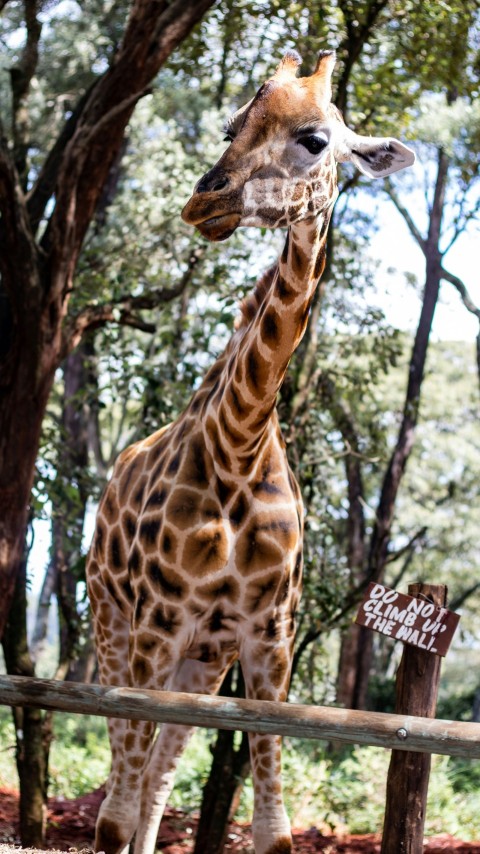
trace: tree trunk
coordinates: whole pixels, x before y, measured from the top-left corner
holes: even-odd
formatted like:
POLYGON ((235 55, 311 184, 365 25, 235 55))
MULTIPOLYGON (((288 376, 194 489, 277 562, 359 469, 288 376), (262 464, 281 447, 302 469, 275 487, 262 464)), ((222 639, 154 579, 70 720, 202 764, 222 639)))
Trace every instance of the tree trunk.
MULTIPOLYGON (((65 479, 71 490, 58 489, 65 497, 54 513, 52 528, 52 555, 42 592, 36 628, 36 648, 46 634, 50 597, 56 590, 59 606, 60 634, 60 652, 56 678, 61 679, 73 675, 81 678, 92 678, 94 670, 92 655, 93 650, 90 625, 86 625, 87 639, 83 650, 84 656, 80 655, 81 622, 76 605, 77 578, 72 566, 79 561, 87 496, 83 483, 88 461, 88 417, 79 397, 87 386, 88 367, 87 362, 92 346, 85 341, 66 361, 64 369, 64 387, 61 426, 63 432, 57 465, 57 480, 65 479), (76 668, 83 657, 82 667, 76 668), (78 492, 71 492, 75 484, 78 492)), ((44 847, 49 747, 52 736, 53 713, 43 715, 40 711, 28 708, 14 710, 15 726, 17 737, 17 763, 20 787, 20 822, 22 845, 44 847)), ((26 572, 24 559, 5 636, 4 646, 8 672, 22 675, 35 676, 34 665, 30 657, 26 629, 27 621, 26 572)))
MULTIPOLYGON (((16 760, 20 786, 20 834, 23 847, 45 848, 45 843, 47 786, 47 759, 50 740, 44 725, 45 714, 38 709, 26 707, 12 709, 16 736, 16 760)), ((26 589, 26 559, 21 564, 15 587, 14 596, 3 642, 3 647, 8 674, 32 677, 36 674, 28 651, 26 617, 27 600, 26 589)))
MULTIPOLYGON (((56 592, 59 606, 60 636, 60 652, 56 678, 66 678, 80 654, 79 643, 83 628, 87 638, 91 634, 89 625, 81 626, 81 618, 77 610, 76 598, 86 505, 89 491, 85 482, 88 460, 89 411, 82 398, 90 385, 92 374, 87 363, 93 354, 92 342, 87 339, 66 360, 64 366, 64 385, 61 424, 61 438, 56 466, 57 473, 53 492, 62 499, 53 502, 51 561, 47 569, 40 597, 31 647, 34 660, 38 660, 42 642, 47 634, 49 609, 52 595, 56 592)), ((86 650, 87 659, 91 653, 86 650)))
MULTIPOLYGON (((17 164, 12 157, 12 145, 0 134, 0 419, 0 631, 9 672, 32 676, 34 672, 27 645, 24 543, 26 534, 29 504, 43 420, 56 369, 72 344, 63 330, 78 257, 113 163, 121 147, 125 128, 136 104, 171 53, 183 41, 214 0, 134 0, 120 47, 108 69, 80 100, 25 196, 26 176, 18 173, 26 170, 28 147, 16 145, 17 164), (44 218, 46 222, 37 242, 38 225, 44 218), (55 195, 55 203, 48 212, 48 203, 55 195), (15 594, 15 607, 9 612, 15 594)), ((27 708, 16 714, 17 762, 20 780, 21 837, 24 846, 44 847, 47 747, 42 734, 42 714, 27 708)), ((59 585, 66 612, 71 615, 72 591, 68 583, 59 585)), ((32 52, 32 67, 25 81, 22 108, 26 110, 28 87, 37 60, 32 52)), ((29 27, 38 43, 40 29, 29 27)))
MULTIPOLYGON (((403 413, 403 418, 395 447, 385 474, 370 543, 370 550, 366 575, 369 581, 383 582, 398 491, 413 447, 416 426, 418 421, 422 384, 423 380, 428 346, 434 314, 438 300, 440 284, 440 269, 439 258, 435 257, 427 261, 426 283, 421 313, 410 360, 408 385, 403 413)), ((359 627, 353 633, 348 651, 348 668, 352 690, 350 696, 343 690, 343 699, 349 709, 366 709, 368 705, 368 682, 372 663, 373 645, 373 634, 366 627, 359 627)))
MULTIPOLYGON (((54 367, 37 382, 41 369, 39 363, 25 364, 28 360, 21 356, 20 363, 13 367, 9 378, 3 371, 5 361, 0 366, 0 439, 0 638, 2 637, 16 580, 21 571, 27 527, 28 511, 43 417, 53 379, 54 367)), ((15 360, 17 354, 10 352, 6 359, 15 360)), ((31 334, 34 344, 38 343, 38 335, 31 334)))
MULTIPOLYGON (((448 155, 440 148, 438 152, 437 172, 427 238, 423 240, 418 234, 418 239, 426 260, 426 278, 420 317, 416 332, 409 365, 409 373, 402 420, 396 443, 384 476, 379 501, 376 512, 364 577, 366 581, 383 581, 386 567, 398 492, 413 447, 420 408, 421 394, 428 348, 433 320, 439 296, 442 273, 442 257, 439 247, 441 236, 448 172, 450 161, 448 155)), ((373 636, 368 629, 361 627, 350 645, 348 652, 349 683, 354 687, 349 699, 346 689, 342 693, 347 706, 354 709, 367 709, 368 678, 371 668, 373 649, 373 636)))
MULTIPOLYGON (((219 730, 213 753, 213 759, 208 780, 203 791, 201 810, 194 850, 194 854, 222 854, 229 822, 237 807, 242 787, 250 769, 249 745, 247 733, 242 733, 241 743, 236 750, 234 745, 235 731, 219 730)), ((229 671, 220 690, 221 696, 245 697, 244 686, 239 665, 229 671), (237 684, 232 691, 232 678, 235 668, 238 672, 237 684)))
POLYGON ((56 587, 56 569, 52 560, 50 560, 44 577, 37 607, 37 610, 30 648, 32 658, 36 665, 42 653, 48 632, 49 617, 52 597, 56 587))
POLYGON ((471 718, 472 722, 479 723, 480 721, 480 688, 477 688, 474 697, 472 707, 472 716, 471 718))
POLYGON ((63 497, 58 506, 54 508, 52 522, 52 560, 55 566, 56 590, 59 605, 60 635, 59 665, 56 678, 68 678, 69 670, 79 656, 82 631, 81 618, 78 612, 76 598, 82 547, 83 532, 88 492, 85 481, 88 465, 88 410, 82 397, 88 389, 90 374, 88 361, 93 352, 91 342, 86 339, 64 362, 64 386, 61 425, 62 439, 57 466, 58 494, 63 497))
MULTIPOLYGON (((347 405, 341 398, 333 380, 326 374, 321 380, 322 397, 328 408, 345 444, 345 471, 348 487, 348 513, 346 531, 346 545, 348 565, 350 574, 350 591, 359 588, 365 576, 365 559, 366 545, 364 507, 365 501, 359 437, 355 420, 347 405)), ((357 692, 361 690, 358 680, 356 656, 361 640, 361 628, 354 623, 345 630, 342 637, 337 680, 337 702, 348 708, 355 708, 357 692)))
POLYGON ((342 635, 341 642, 338 668, 336 694, 336 702, 346 708, 353 708, 356 701, 357 665, 357 656, 360 643, 359 635, 361 630, 360 626, 354 623, 346 629, 342 635))
POLYGON ((6 138, 0 136, 0 274, 1 278, 0 329, 6 331, 0 352, 0 638, 4 632, 17 577, 20 572, 29 501, 42 423, 55 371, 69 344, 61 335, 79 253, 113 163, 121 147, 125 128, 136 104, 169 56, 188 34, 212 4, 214 0, 174 0, 170 3, 153 0, 134 0, 121 44, 109 68, 81 100, 39 172, 27 199, 6 138), (47 214, 47 205, 55 192, 55 204, 37 245, 36 236, 38 224, 47 214))
MULTIPOLYGON (((406 751, 392 750, 388 775, 386 805, 381 854, 419 854, 423 851, 424 829, 431 762, 431 754, 406 751)), ((436 707, 440 677, 441 657, 425 650, 405 644, 396 682, 396 697, 395 714, 435 718, 436 707)), ((443 585, 433 585, 417 583, 409 585, 408 594, 417 598, 421 597, 431 602, 438 608, 447 608, 447 588, 443 585)))

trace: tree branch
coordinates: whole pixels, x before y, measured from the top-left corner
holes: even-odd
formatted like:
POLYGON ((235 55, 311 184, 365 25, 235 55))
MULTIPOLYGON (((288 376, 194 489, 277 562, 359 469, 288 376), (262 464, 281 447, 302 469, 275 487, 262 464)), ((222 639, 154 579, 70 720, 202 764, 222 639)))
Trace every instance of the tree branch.
POLYGON ((28 173, 27 158, 29 146, 29 118, 27 106, 27 102, 31 81, 36 69, 38 61, 38 46, 42 29, 42 25, 37 18, 37 0, 24 0, 26 32, 26 41, 19 62, 10 71, 12 90, 12 123, 13 145, 13 159, 19 175, 23 189, 26 189, 28 173))
POLYGON ((442 266, 440 272, 442 278, 454 286, 460 295, 461 298, 464 305, 470 313, 474 314, 480 322, 480 309, 473 301, 462 279, 448 271, 442 266))
POLYGON ((425 255, 426 250, 426 240, 422 235, 415 223, 409 211, 402 203, 394 188, 392 182, 387 178, 384 183, 384 189, 387 194, 405 221, 410 232, 425 255))
POLYGON ((480 211, 480 196, 477 200, 474 206, 469 211, 465 213, 466 200, 467 194, 466 192, 461 195, 458 208, 458 212, 454 220, 452 236, 442 253, 443 257, 447 254, 458 238, 466 228, 469 223, 477 217, 480 211))
POLYGON ((381 580, 385 566, 399 487, 413 447, 420 406, 421 391, 424 375, 426 358, 434 314, 438 300, 441 277, 441 256, 439 245, 449 163, 449 159, 442 149, 438 149, 438 164, 433 203, 429 221, 428 237, 422 246, 426 259, 426 279, 421 311, 413 346, 409 366, 408 380, 402 419, 396 443, 383 480, 370 546, 368 574, 371 580, 381 580))
POLYGON ((356 14, 358 4, 352 3, 347 0, 340 0, 339 7, 344 18, 347 34, 340 46, 339 53, 345 55, 343 70, 338 81, 335 102, 346 119, 348 107, 348 87, 352 71, 362 52, 364 45, 368 40, 377 18, 388 4, 388 0, 371 0, 367 3, 366 18, 361 22, 356 14))
POLYGON ((390 585, 393 589, 397 589, 403 579, 411 564, 413 560, 415 553, 415 548, 413 545, 410 550, 406 555, 405 559, 393 579, 390 585))
POLYGON ((406 552, 410 552, 418 540, 424 537, 428 529, 427 526, 423 526, 422 528, 413 535, 405 546, 398 550, 394 552, 389 552, 386 563, 389 564, 397 560, 405 554, 406 552))
POLYGON ((153 309, 174 299, 183 292, 189 283, 196 267, 204 255, 205 250, 202 246, 193 250, 189 257, 185 271, 177 284, 169 288, 160 288, 138 296, 123 295, 104 304, 87 306, 68 322, 64 331, 62 349, 62 359, 66 357, 79 343, 85 334, 89 331, 100 328, 112 322, 138 329, 151 334, 155 331, 157 324, 145 321, 134 312, 141 310, 153 309))
POLYGON ((85 234, 94 214, 103 187, 122 142, 126 125, 139 98, 145 93, 161 67, 172 52, 213 4, 215 0, 174 0, 170 3, 153 0, 134 0, 121 45, 109 68, 93 88, 82 111, 73 134, 65 149, 58 175, 56 194, 56 202, 42 247, 49 254, 51 275, 49 285, 53 295, 65 295, 72 287, 73 275, 85 234))
POLYGON ((153 308, 162 303, 168 301, 178 295, 176 289, 152 291, 148 298, 144 296, 138 297, 124 296, 103 304, 88 306, 71 319, 66 326, 61 354, 61 361, 74 350, 87 332, 103 327, 110 323, 115 323, 136 328, 149 333, 153 333, 156 327, 154 323, 149 323, 133 313, 134 309, 147 308, 153 308))
POLYGON ((361 600, 369 583, 369 578, 365 577, 360 583, 353 588, 343 597, 342 606, 334 613, 323 619, 320 617, 313 625, 308 628, 296 647, 293 659, 292 672, 296 672, 297 666, 302 654, 309 645, 317 640, 325 631, 329 631, 341 622, 361 600))
POLYGON ((27 196, 27 203, 32 232, 36 232, 42 218, 47 204, 54 192, 63 155, 66 147, 74 133, 85 105, 89 98, 94 87, 98 81, 95 81, 79 100, 73 111, 67 120, 53 147, 50 151, 34 184, 27 196))
POLYGON ((365 553, 364 491, 358 433, 351 413, 345 403, 340 397, 333 381, 329 375, 325 373, 321 376, 320 385, 321 392, 331 414, 336 427, 340 432, 348 452, 345 457, 345 469, 348 486, 347 556, 349 567, 354 577, 363 570, 365 553))
POLYGON ((3 287, 15 309, 16 322, 21 323, 28 311, 38 311, 38 300, 40 296, 37 257, 38 252, 30 226, 24 194, 8 148, 7 142, 0 129, 0 269, 3 287), (25 304, 25 295, 27 287, 30 291, 30 299, 25 304))
POLYGON ((454 598, 449 604, 449 608, 452 610, 456 610, 462 606, 466 600, 478 590, 480 589, 480 581, 477 581, 463 591, 454 598))
MULTIPOLYGON (((480 309, 473 301, 463 281, 457 276, 447 271, 442 265, 440 273, 442 278, 452 284, 457 290, 461 298, 464 305, 470 313, 477 317, 480 325, 480 309)), ((476 341, 476 354, 477 372, 479 383, 480 385, 480 326, 476 341)))

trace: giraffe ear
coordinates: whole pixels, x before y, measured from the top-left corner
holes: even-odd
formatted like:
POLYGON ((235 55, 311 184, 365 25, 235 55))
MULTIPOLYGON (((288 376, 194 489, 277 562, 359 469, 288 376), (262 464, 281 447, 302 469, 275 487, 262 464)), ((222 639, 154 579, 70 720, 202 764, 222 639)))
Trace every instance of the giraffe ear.
POLYGON ((360 172, 373 179, 385 177, 395 172, 411 166, 415 161, 415 155, 412 150, 399 141, 393 138, 383 138, 363 137, 349 131, 346 137, 346 145, 337 160, 341 161, 349 160, 353 162, 360 172))

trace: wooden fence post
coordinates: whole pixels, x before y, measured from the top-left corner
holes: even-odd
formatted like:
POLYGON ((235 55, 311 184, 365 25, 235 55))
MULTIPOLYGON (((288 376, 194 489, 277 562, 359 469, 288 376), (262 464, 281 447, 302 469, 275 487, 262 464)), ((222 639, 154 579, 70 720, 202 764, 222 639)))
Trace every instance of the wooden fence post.
MULTIPOLYGON (((422 854, 427 795, 431 761, 430 754, 393 749, 388 774, 386 804, 381 854, 422 854)), ((441 657, 422 649, 405 644, 396 682, 396 702, 395 713, 434 718, 435 714, 440 674, 441 657)), ((409 584, 409 595, 432 602, 436 607, 447 607, 447 587, 443 585, 418 584, 409 584)), ((398 729, 398 738, 408 738, 406 730, 398 729)))

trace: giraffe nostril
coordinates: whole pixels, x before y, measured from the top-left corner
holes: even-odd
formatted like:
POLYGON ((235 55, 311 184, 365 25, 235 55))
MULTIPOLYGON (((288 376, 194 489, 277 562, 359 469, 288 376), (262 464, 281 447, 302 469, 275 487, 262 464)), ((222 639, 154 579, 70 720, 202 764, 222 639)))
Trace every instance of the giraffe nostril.
POLYGON ((220 179, 220 180, 216 182, 212 188, 213 191, 218 191, 224 188, 229 182, 228 178, 224 177, 220 179))
POLYGON ((214 192, 222 190, 229 182, 229 178, 225 175, 216 175, 209 172, 201 179, 197 185, 196 190, 197 193, 214 192))

